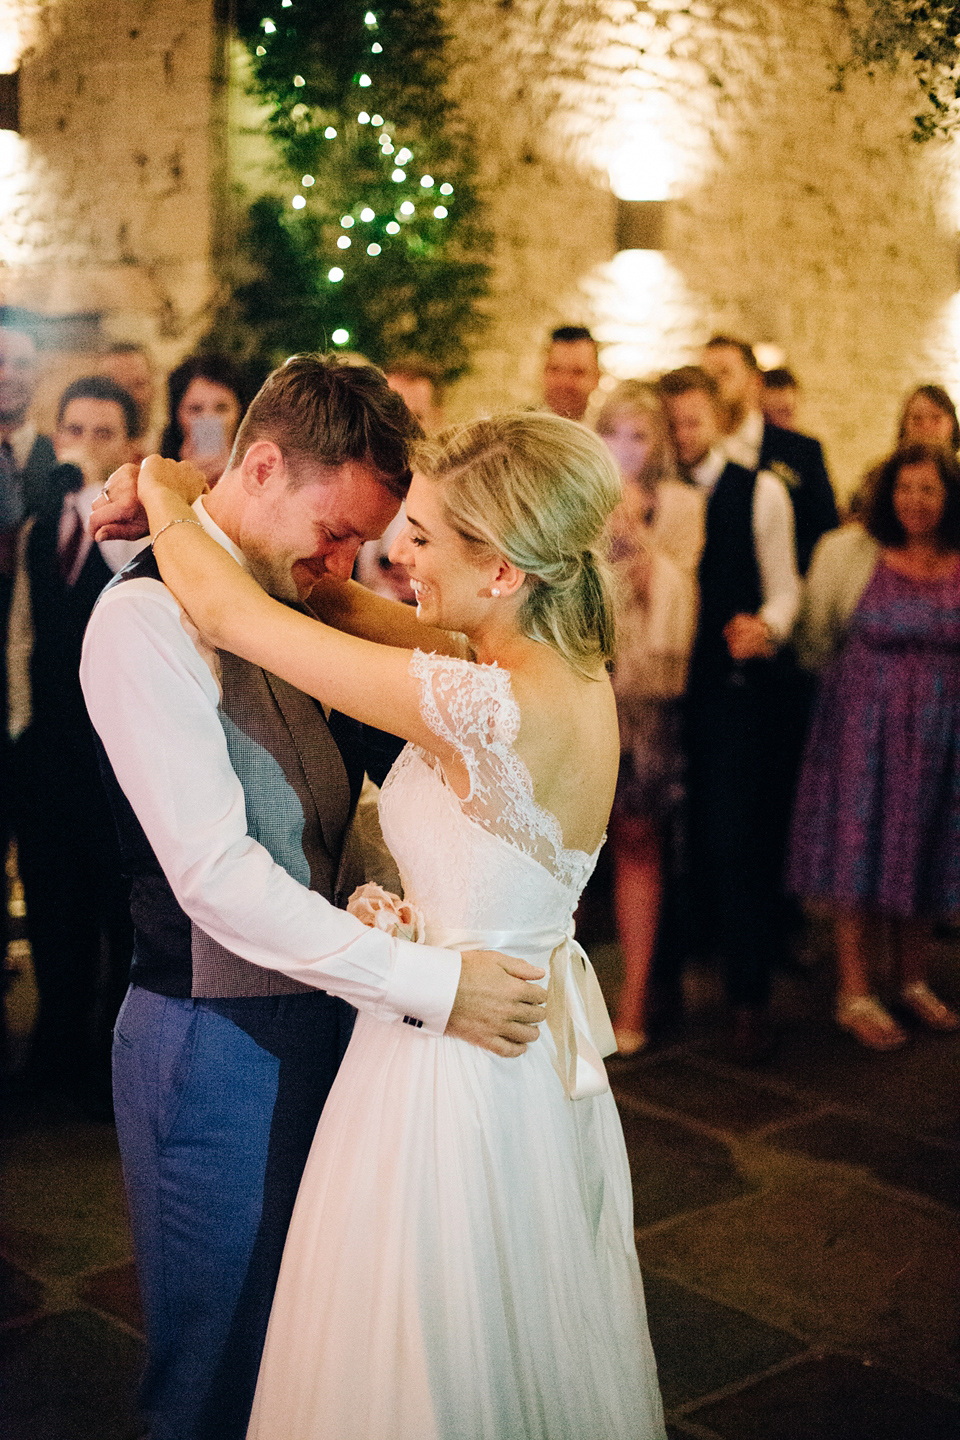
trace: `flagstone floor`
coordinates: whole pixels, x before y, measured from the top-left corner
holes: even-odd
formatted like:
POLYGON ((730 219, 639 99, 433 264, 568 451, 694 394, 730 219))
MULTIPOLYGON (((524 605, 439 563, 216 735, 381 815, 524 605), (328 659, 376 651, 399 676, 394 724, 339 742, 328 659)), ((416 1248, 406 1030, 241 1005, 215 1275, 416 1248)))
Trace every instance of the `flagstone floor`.
MULTIPOLYGON (((632 1163, 638 1248, 645 1277, 651 1329, 672 1438, 722 1440, 956 1440, 960 1426, 960 1037, 916 1033, 901 1053, 869 1055, 836 1030, 829 1019, 829 965, 823 962, 780 979, 775 1000, 783 1038, 775 1059, 763 1068, 741 1069, 724 1060, 718 985, 708 970, 694 970, 686 979, 687 1020, 638 1059, 610 1063, 632 1163)), ((87 1120, 66 1101, 44 1107, 8 1102, 0 1174, 0 1429, 6 1440, 131 1440, 147 1433, 136 1411, 136 1380, 144 1348, 113 1127, 87 1120)), ((19 970, 8 997, 14 1060, 30 1010, 28 954, 15 940, 12 959, 19 970)), ((945 995, 960 1003, 960 945, 944 943, 938 952, 935 977, 945 995)), ((620 961, 614 944, 598 944, 592 950, 605 987, 613 993, 620 961)))

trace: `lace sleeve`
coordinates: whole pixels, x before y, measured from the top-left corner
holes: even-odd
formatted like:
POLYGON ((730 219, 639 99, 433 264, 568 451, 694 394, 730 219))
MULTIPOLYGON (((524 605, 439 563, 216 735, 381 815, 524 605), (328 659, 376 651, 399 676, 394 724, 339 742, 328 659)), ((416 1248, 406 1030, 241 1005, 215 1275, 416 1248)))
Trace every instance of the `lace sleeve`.
POLYGON ((475 788, 479 758, 483 752, 512 746, 519 729, 520 716, 511 688, 509 672, 494 664, 486 665, 418 650, 412 654, 410 673, 421 683, 421 714, 434 734, 454 747, 463 759, 471 779, 471 791, 475 788))
POLYGON ((520 729, 520 711, 513 694, 510 673, 495 664, 479 664, 460 659, 414 651, 409 671, 421 684, 421 713, 430 730, 461 756, 469 779, 469 794, 456 797, 465 815, 539 861, 564 883, 582 886, 594 860, 579 851, 563 849, 561 829, 555 817, 536 803, 530 773, 513 748, 520 729))

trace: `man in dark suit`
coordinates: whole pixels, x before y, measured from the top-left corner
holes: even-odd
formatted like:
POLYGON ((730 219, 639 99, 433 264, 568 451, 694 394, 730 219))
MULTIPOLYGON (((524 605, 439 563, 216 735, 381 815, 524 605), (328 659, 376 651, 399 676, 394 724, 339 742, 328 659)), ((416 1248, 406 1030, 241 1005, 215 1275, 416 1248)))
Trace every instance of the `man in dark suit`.
POLYGON ((588 328, 582 326, 564 325, 552 331, 545 356, 542 381, 544 402, 548 409, 566 418, 582 421, 587 410, 590 400, 600 381, 600 373, 597 344, 588 328))
POLYGON ((745 341, 717 334, 705 345, 701 358, 702 367, 716 382, 722 407, 727 457, 750 470, 765 470, 774 473, 786 486, 793 506, 797 567, 801 575, 806 573, 814 547, 823 533, 839 525, 838 513, 820 442, 813 438, 766 422, 760 407, 761 374, 752 349, 745 341))
POLYGON ((0 306, 0 574, 11 575, 16 529, 24 516, 34 512, 44 492, 46 479, 57 462, 49 437, 39 435, 28 418, 36 387, 37 360, 34 340, 15 311, 0 306))
POLYGON ((83 631, 100 591, 139 547, 126 542, 91 543, 86 531, 92 504, 109 473, 128 460, 137 424, 137 408, 128 393, 107 378, 91 377, 73 382, 61 397, 54 443, 58 464, 47 478, 47 494, 21 528, 9 628, 9 729, 14 742, 12 756, 14 824, 40 1008, 26 1073, 27 1084, 76 1092, 96 1114, 109 1114, 110 1033, 126 983, 133 938, 112 818, 108 808, 78 678, 83 631))
POLYGON ((659 390, 682 475, 707 494, 705 542, 699 567, 700 608, 686 696, 690 879, 701 944, 721 954, 733 1024, 731 1044, 735 1059, 748 1062, 764 1058, 773 1043, 768 1014, 772 970, 781 953, 780 878, 790 777, 782 743, 784 699, 782 648, 791 630, 799 600, 799 582, 794 563, 791 507, 782 483, 771 472, 746 468, 728 459, 718 421, 722 412, 714 381, 703 369, 689 365, 661 376, 659 390))
MULTIPOLYGON (((19 311, 0 306, 0 903, 0 971, 2 975, 7 948, 7 900, 4 870, 10 832, 10 757, 6 718, 6 639, 18 534, 24 517, 35 505, 57 460, 48 437, 38 435, 28 417, 36 386, 36 347, 19 311)), ((0 1039, 0 1052, 6 1047, 0 1039)))

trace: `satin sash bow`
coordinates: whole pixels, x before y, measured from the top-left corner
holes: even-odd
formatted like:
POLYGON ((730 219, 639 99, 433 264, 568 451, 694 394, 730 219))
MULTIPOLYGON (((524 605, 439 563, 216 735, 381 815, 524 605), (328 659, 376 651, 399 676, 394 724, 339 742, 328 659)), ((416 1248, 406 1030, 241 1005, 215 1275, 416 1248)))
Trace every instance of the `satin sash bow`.
POLYGON ((569 1098, 575 1100, 599 1094, 610 1089, 602 1057, 617 1051, 617 1044, 596 973, 588 957, 570 932, 551 953, 546 1005, 547 1010, 546 1023, 556 1046, 555 1068, 569 1098))
POLYGON ((427 922, 425 939, 428 944, 457 949, 489 949, 528 960, 532 964, 544 965, 543 956, 549 952, 549 976, 546 994, 546 1023, 557 1052, 552 1062, 568 1097, 575 1100, 605 1092, 609 1086, 602 1057, 616 1052, 617 1045, 597 976, 586 953, 574 938, 572 928, 558 941, 557 930, 546 932, 485 932, 481 935, 434 926, 427 922))

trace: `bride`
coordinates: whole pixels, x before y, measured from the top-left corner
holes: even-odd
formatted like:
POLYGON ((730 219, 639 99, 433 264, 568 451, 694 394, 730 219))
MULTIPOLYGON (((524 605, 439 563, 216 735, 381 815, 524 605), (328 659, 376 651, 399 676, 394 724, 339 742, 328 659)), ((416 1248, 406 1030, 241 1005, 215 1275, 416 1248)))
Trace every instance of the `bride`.
MULTIPOLYGON (((475 422, 448 433, 421 455, 407 501, 407 523, 390 556, 407 567, 432 654, 391 643, 393 615, 400 612, 396 636, 408 634, 409 611, 345 583, 299 576, 339 629, 274 602, 191 518, 196 488, 190 469, 151 456, 138 480, 163 579, 211 642, 273 672, 317 699, 409 741, 382 789, 381 825, 403 880, 405 904, 392 907, 429 944, 498 949, 547 968, 547 1020, 538 1042, 514 1059, 362 1014, 319 1124, 289 1231, 247 1440, 660 1440, 664 1426, 634 1244, 630 1179, 622 1134, 600 1056, 615 1048, 595 976, 573 937, 572 913, 602 844, 620 757, 616 713, 606 669, 614 641, 611 602, 597 548, 620 486, 602 443, 581 427, 551 415, 526 413, 475 422)), ((383 899, 367 903, 368 917, 386 924, 383 899)))

